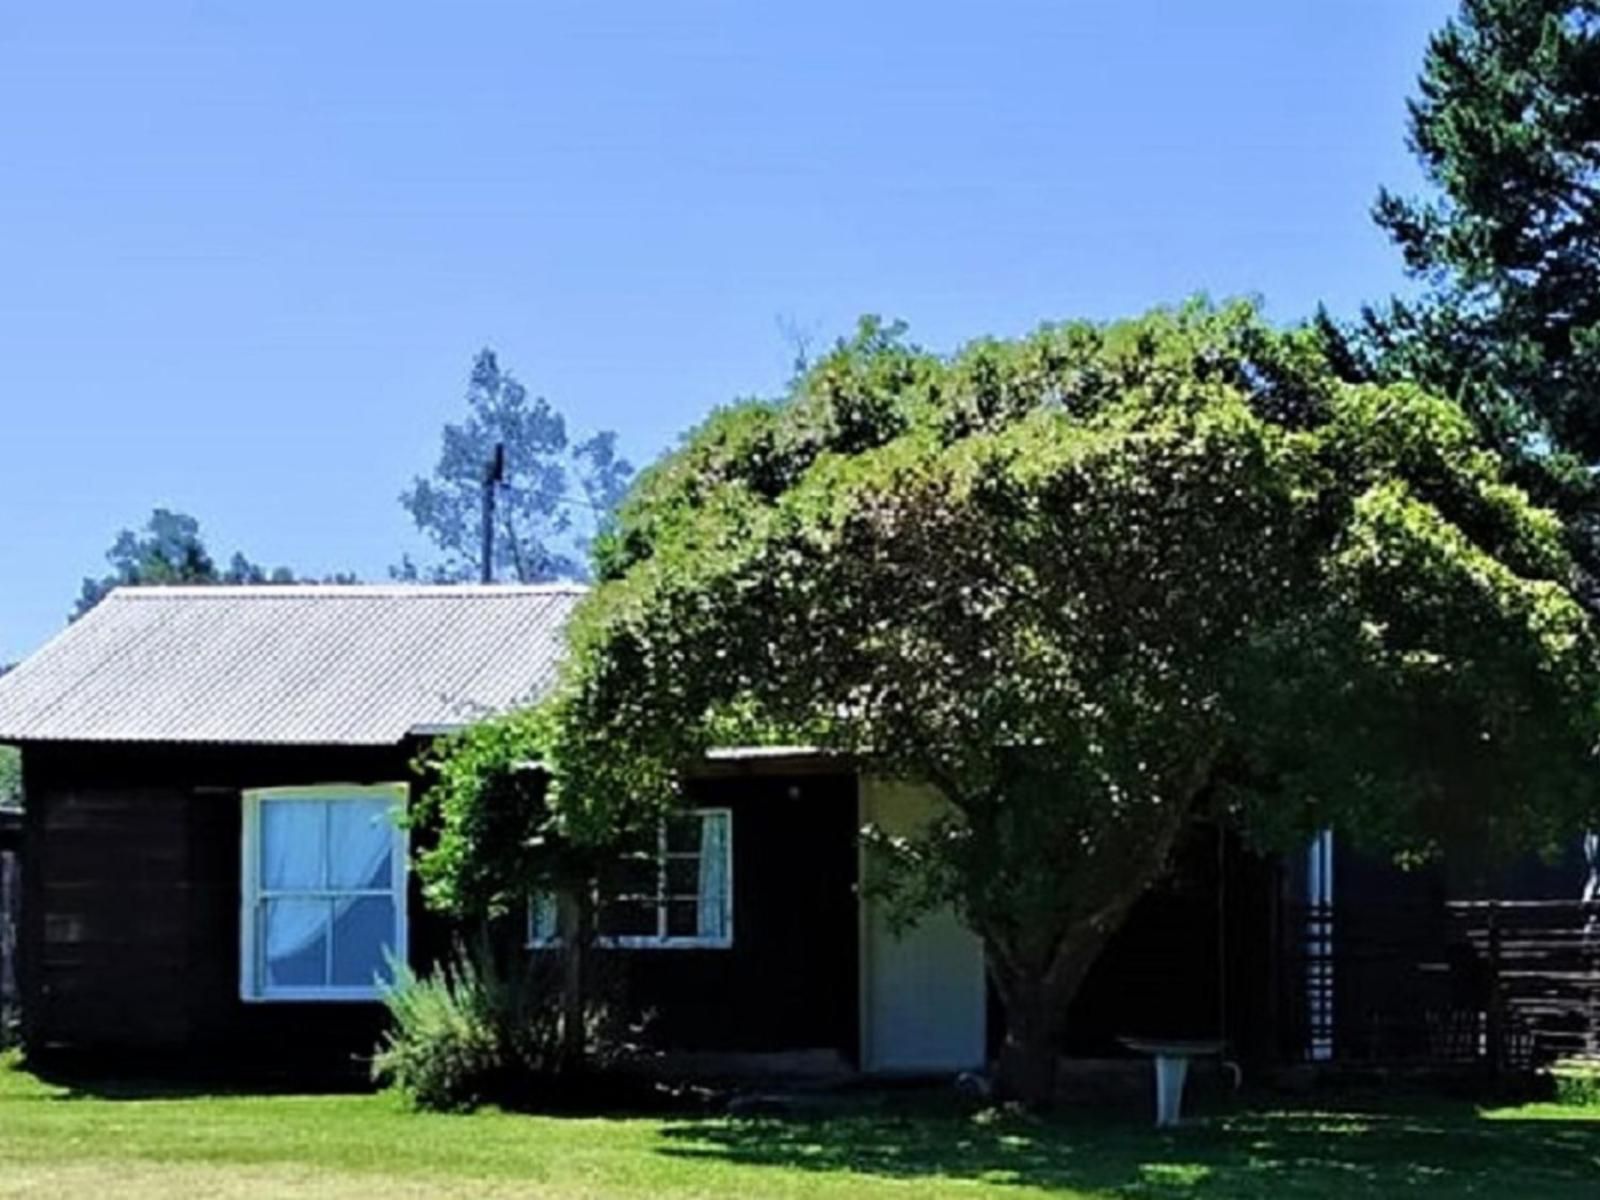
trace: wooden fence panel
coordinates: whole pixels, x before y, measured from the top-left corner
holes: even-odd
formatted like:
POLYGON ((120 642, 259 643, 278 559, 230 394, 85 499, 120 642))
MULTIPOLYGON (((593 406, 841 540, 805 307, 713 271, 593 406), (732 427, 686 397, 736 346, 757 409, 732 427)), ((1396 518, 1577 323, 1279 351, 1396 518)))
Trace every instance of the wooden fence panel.
POLYGON ((1536 1063, 1570 1059, 1600 1061, 1600 903, 1589 901, 1486 901, 1453 903, 1448 907, 1459 931, 1485 965, 1494 985, 1486 1052, 1499 1061, 1518 1063, 1528 1059, 1536 1063))
POLYGON ((1289 1056, 1316 1061, 1453 1064, 1517 1069, 1574 1059, 1600 1062, 1600 901, 1463 901, 1439 905, 1335 906, 1298 909, 1289 925, 1299 930, 1299 942, 1285 955, 1289 1056))

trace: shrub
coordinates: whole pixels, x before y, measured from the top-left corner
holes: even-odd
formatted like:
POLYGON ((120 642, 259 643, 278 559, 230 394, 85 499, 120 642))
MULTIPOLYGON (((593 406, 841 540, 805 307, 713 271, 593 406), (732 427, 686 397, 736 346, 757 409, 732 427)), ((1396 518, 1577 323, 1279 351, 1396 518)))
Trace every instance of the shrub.
MULTIPOLYGON (((395 964, 396 984, 384 999, 392 1020, 371 1062, 373 1079, 396 1088, 415 1107, 435 1111, 466 1111, 485 1103, 520 1103, 550 1095, 560 1051, 560 955, 554 953, 514 954, 509 967, 501 966, 484 943, 469 950, 459 948, 451 960, 420 978, 402 964, 395 964)), ((591 1001, 584 1014, 590 1066, 605 1066, 617 1047, 611 1006, 591 1001)))
POLYGON ((495 1091, 496 1077, 509 1066, 506 1042, 496 1011, 504 1004, 494 998, 499 982, 487 976, 477 956, 459 956, 453 964, 442 965, 432 976, 420 978, 404 966, 396 966, 396 983, 384 1000, 392 1021, 372 1061, 373 1079, 394 1086, 417 1107, 442 1111, 471 1109, 495 1091))
POLYGON ((1560 1068, 1553 1072, 1555 1098, 1558 1103, 1580 1107, 1600 1107, 1600 1066, 1586 1064, 1560 1068))

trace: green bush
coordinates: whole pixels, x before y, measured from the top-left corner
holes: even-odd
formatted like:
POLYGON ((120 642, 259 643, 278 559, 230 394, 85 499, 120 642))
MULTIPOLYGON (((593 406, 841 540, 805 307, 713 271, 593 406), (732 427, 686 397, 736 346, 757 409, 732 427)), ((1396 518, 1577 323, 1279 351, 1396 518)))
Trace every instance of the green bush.
POLYGON ((417 1107, 441 1111, 470 1109, 482 1102, 495 1089, 496 1077, 508 1067, 504 1034, 497 1020, 496 981, 487 977, 476 958, 463 956, 424 979, 418 977, 407 968, 396 966, 396 984, 385 1000, 392 1022, 371 1063, 374 1080, 394 1086, 417 1107))
POLYGON ((1600 1067, 1587 1065, 1559 1068, 1552 1073, 1557 1102, 1565 1105, 1600 1108, 1600 1067))
MULTIPOLYGON (((560 955, 555 953, 514 954, 509 967, 500 966, 485 945, 458 952, 428 976, 418 977, 402 964, 395 964, 396 984, 385 997, 391 1021, 370 1066, 375 1081, 394 1087, 415 1107, 435 1111, 466 1111, 485 1103, 522 1103, 547 1094, 560 1061, 560 955)), ((611 1007, 592 1001, 584 1012, 589 1066, 602 1067, 612 1058, 617 1045, 611 1007)))

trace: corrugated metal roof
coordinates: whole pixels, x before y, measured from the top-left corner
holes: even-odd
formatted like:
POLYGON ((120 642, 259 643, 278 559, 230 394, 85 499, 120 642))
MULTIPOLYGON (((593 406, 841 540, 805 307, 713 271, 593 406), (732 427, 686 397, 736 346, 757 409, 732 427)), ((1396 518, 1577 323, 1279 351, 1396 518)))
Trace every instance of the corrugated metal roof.
POLYGON ((584 589, 575 585, 349 586, 298 585, 243 587, 121 587, 0 680, 0 741, 145 741, 384 745, 398 742, 411 732, 435 731, 531 702, 550 688, 563 650, 562 627, 584 589))

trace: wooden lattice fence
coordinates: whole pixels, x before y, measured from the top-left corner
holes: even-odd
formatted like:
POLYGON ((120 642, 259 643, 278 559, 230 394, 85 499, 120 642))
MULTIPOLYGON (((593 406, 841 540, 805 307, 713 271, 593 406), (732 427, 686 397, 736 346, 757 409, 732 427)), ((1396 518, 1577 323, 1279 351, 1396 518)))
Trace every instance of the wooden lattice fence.
POLYGON ((1426 904, 1317 906, 1300 910, 1290 924, 1298 935, 1285 960, 1284 994, 1289 998, 1285 1051, 1289 1056, 1321 1061, 1449 1064, 1519 1069, 1570 1060, 1600 1061, 1600 901, 1484 901, 1426 904))
POLYGON ((1448 906, 1454 922, 1493 981, 1489 1005, 1484 1014, 1484 1053, 1497 1061, 1538 1063, 1576 1059, 1600 1062, 1600 901, 1482 901, 1453 903, 1448 906))

